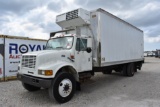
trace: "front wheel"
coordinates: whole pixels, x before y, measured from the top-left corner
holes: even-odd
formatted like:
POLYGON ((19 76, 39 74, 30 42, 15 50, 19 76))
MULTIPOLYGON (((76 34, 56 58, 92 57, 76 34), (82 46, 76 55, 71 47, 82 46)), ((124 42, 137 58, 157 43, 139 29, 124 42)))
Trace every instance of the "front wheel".
POLYGON ((53 82, 51 87, 49 89, 49 95, 51 99, 55 99, 56 101, 60 103, 64 103, 70 100, 71 100, 71 99, 73 96, 75 92, 76 87, 76 83, 75 79, 72 74, 66 72, 62 72, 58 74, 55 78, 53 82))

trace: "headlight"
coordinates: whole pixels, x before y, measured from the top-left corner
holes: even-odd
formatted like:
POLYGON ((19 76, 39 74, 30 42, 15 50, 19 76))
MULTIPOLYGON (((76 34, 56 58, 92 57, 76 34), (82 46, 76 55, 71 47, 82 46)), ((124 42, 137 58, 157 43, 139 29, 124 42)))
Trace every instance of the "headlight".
POLYGON ((49 76, 53 75, 53 71, 51 70, 38 70, 38 74, 41 75, 49 76))

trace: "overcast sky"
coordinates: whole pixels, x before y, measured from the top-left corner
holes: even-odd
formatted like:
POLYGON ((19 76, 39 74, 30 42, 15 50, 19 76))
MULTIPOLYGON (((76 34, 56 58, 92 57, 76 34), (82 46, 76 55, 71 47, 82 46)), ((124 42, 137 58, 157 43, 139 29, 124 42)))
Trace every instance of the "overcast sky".
POLYGON ((102 8, 117 16, 126 21, 143 30, 144 32, 145 50, 151 50, 160 49, 160 0, 8 0, 10 1, 4 0, 0 0, 0 34, 19 36, 25 36, 33 38, 49 39, 49 33, 61 29, 55 23, 55 19, 56 15, 75 9, 79 8, 83 8, 89 10, 94 10, 98 8, 102 8))

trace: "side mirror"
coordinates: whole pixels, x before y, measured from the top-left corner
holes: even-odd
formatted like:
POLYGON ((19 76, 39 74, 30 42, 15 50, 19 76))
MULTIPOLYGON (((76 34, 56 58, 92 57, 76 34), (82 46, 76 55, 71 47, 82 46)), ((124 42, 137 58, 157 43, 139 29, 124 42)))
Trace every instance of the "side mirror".
POLYGON ((86 50, 86 52, 90 53, 92 50, 90 47, 87 47, 86 50))

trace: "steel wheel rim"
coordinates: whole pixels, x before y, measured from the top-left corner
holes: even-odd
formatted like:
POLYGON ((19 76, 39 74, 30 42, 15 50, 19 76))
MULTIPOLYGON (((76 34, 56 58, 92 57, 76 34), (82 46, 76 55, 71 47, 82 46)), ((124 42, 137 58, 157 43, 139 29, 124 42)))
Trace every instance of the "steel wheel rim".
POLYGON ((72 82, 68 79, 64 79, 60 82, 58 90, 60 95, 60 96, 65 97, 69 96, 71 94, 72 90, 72 82))

